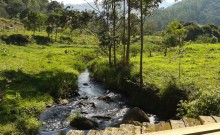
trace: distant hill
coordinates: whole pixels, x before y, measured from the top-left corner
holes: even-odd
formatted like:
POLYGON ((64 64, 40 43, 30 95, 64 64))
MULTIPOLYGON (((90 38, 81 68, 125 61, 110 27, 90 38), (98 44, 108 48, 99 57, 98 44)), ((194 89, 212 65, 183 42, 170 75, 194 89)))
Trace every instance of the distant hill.
POLYGON ((164 28, 171 22, 176 19, 189 22, 195 22, 199 24, 213 24, 220 25, 220 0, 183 0, 169 7, 164 9, 160 9, 156 11, 155 12, 153 16, 147 19, 147 21, 149 21, 153 22, 153 21, 157 22, 157 23, 160 28, 164 28))
MULTIPOLYGON (((92 7, 96 8, 96 5, 92 2, 91 1, 88 5, 88 3, 78 4, 73 5, 75 4, 66 4, 65 7, 70 6, 71 8, 72 9, 81 11, 88 10, 94 10, 92 7)), ((174 4, 174 2, 165 2, 167 1, 164 2, 160 4, 160 8, 166 8, 174 4)), ((102 8, 100 7, 99 7, 100 9, 102 8)))

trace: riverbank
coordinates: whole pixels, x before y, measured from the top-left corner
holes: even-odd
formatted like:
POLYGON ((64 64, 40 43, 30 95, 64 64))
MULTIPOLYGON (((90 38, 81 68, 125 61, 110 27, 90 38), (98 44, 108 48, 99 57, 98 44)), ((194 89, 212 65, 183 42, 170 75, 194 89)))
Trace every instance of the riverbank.
MULTIPOLYGON (((100 84, 96 82, 90 78, 90 74, 87 69, 85 72, 81 73, 78 77, 77 83, 79 87, 79 94, 77 97, 73 97, 69 99, 69 103, 65 105, 60 105, 56 104, 48 108, 41 114, 40 119, 43 124, 41 128, 40 134, 49 134, 55 131, 62 131, 63 129, 70 128, 69 124, 70 122, 69 117, 76 117, 74 116, 83 117, 95 121, 98 125, 97 129, 104 129, 107 127, 112 127, 121 123, 125 113, 129 110, 129 106, 127 102, 126 98, 119 94, 111 92, 106 89, 100 84)), ((81 125, 83 129, 85 125, 81 125)))
POLYGON ((37 134, 38 130, 41 125, 38 119, 39 115, 43 112, 46 106, 53 104, 54 101, 59 98, 66 98, 70 97, 73 92, 78 90, 77 81, 77 77, 81 71, 85 70, 86 64, 84 64, 92 58, 94 58, 96 53, 94 53, 96 46, 92 45, 88 45, 74 44, 76 45, 59 44, 43 45, 29 44, 25 46, 7 45, 0 41, 0 93, 3 93, 0 106, 0 134, 37 134))
MULTIPOLYGON (((148 52, 144 52, 144 62, 143 73, 145 85, 143 89, 138 87, 139 81, 139 55, 131 58, 131 65, 127 68, 124 63, 118 62, 117 65, 110 68, 108 64, 108 58, 104 57, 93 60, 90 64, 90 69, 92 70, 94 78, 104 83, 107 88, 123 93, 129 97, 129 99, 134 106, 138 106, 147 112, 151 112, 159 115, 165 118, 171 118, 177 116, 187 116, 196 118, 200 115, 219 115, 219 94, 217 94, 219 89, 219 81, 218 76, 219 68, 218 64, 220 61, 218 51, 220 47, 218 44, 192 44, 184 46, 184 52, 181 57, 181 65, 179 65, 179 57, 177 52, 178 48, 171 48, 168 52, 168 54, 165 58, 162 51, 154 52, 152 57, 148 57, 148 52), (180 72, 180 78, 178 70, 180 72)), ((133 45, 133 49, 137 46, 133 45)))

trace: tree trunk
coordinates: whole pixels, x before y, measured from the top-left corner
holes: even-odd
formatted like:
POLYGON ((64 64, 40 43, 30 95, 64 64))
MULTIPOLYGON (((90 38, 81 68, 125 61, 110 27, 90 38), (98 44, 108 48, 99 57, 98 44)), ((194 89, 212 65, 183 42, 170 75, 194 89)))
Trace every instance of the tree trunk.
POLYGON ((164 56, 166 57, 167 56, 167 52, 168 48, 166 44, 165 45, 164 56))
POLYGON ((111 56, 112 58, 111 53, 111 45, 109 45, 109 65, 111 68, 112 65, 112 63, 111 56))
POLYGON ((141 13, 141 45, 140 60, 140 87, 143 87, 143 41, 144 37, 143 28, 143 4, 142 0, 141 1, 140 7, 141 13))
POLYGON ((124 19, 123 18, 124 23, 123 21, 123 28, 124 26, 123 31, 123 58, 125 61, 126 55, 126 41, 125 37, 126 31, 126 0, 124 0, 124 5, 123 9, 124 7, 123 11, 123 15, 124 19))
POLYGON ((179 34, 179 81, 180 83, 181 75, 181 36, 179 34))
POLYGON ((131 21, 130 23, 131 19, 130 21, 131 9, 131 0, 128 0, 128 36, 127 43, 126 58, 126 64, 129 65, 130 55, 130 43, 131 29, 131 21))
POLYGON ((113 0, 113 4, 112 2, 113 8, 113 41, 114 55, 114 65, 116 65, 116 38, 115 40, 116 36, 116 9, 115 0, 113 0))
POLYGON ((56 26, 55 33, 55 41, 57 41, 57 33, 58 29, 57 31, 58 28, 56 26))

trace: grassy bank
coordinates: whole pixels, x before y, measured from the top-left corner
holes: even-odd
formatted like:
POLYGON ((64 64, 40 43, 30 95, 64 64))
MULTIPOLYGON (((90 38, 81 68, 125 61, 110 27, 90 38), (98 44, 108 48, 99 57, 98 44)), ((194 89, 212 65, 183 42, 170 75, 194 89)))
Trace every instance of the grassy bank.
MULTIPOLYGON (((140 47, 137 43, 133 43, 131 47, 131 55, 132 55, 130 67, 125 67, 123 63, 119 62, 115 68, 109 68, 107 57, 100 58, 95 60, 90 64, 96 78, 104 82, 106 86, 112 89, 118 89, 126 93, 130 97, 131 101, 134 105, 139 106, 148 111, 167 117, 171 117, 178 114, 192 117, 196 117, 199 115, 219 115, 219 105, 220 101, 219 96, 219 87, 220 82, 219 75, 220 68, 219 66, 220 60, 219 56, 220 44, 197 44, 185 45, 183 53, 179 56, 178 51, 178 47, 170 48, 166 57, 164 56, 161 45, 150 42, 148 38, 145 41, 144 57, 143 64, 144 81, 145 85, 143 89, 138 88, 139 80, 139 56, 138 52, 140 47), (180 68, 180 77, 179 74, 179 66, 180 68), (151 57, 150 54, 150 48, 151 50, 151 57)), ((122 52, 120 47, 118 54, 122 52)))
POLYGON ((96 46, 93 45, 96 40, 90 36, 82 36, 82 37, 75 37, 75 43, 69 44, 54 43, 49 45, 38 45, 33 42, 23 46, 10 45, 0 42, 0 101, 0 134, 37 134, 41 124, 38 120, 39 114, 45 109, 46 105, 53 103, 55 99, 62 98, 69 98, 73 92, 77 90, 77 75, 86 68, 86 63, 95 57, 95 50, 96 46), (81 40, 77 39, 81 38, 81 40))

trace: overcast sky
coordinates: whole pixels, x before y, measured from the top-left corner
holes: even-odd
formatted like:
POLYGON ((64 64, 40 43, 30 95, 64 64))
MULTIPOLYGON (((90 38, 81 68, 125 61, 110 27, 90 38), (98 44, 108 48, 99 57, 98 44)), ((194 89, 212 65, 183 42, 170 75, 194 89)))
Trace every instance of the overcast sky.
MULTIPOLYGON (((65 4, 78 4, 85 3, 85 1, 86 0, 57 0, 57 1, 62 2, 65 4)), ((174 2, 174 0, 166 0, 164 1, 170 2, 174 2)), ((86 1, 90 2, 93 2, 93 0, 87 0, 86 1)))

